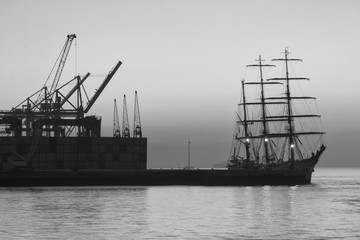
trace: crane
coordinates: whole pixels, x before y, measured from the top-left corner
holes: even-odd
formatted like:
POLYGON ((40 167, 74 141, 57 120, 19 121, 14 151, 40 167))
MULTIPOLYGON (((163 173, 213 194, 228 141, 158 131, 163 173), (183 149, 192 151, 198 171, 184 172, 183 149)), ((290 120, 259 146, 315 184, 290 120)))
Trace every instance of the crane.
POLYGON ((119 119, 117 106, 116 99, 114 99, 114 108, 113 129, 113 136, 116 137, 120 137, 120 124, 119 119))
POLYGON ((62 50, 61 57, 53 82, 49 91, 49 94, 52 94, 57 88, 65 63, 71 46, 73 39, 77 38, 75 34, 69 34, 71 35, 67 35, 67 39, 64 46, 62 50))
POLYGON ((128 117, 127 107, 126 100, 126 95, 124 95, 123 102, 123 112, 122 129, 122 137, 127 138, 131 137, 130 136, 129 124, 128 117))
POLYGON ((55 94, 52 94, 57 90, 57 86, 59 82, 65 63, 71 46, 72 42, 76 37, 76 35, 74 34, 69 34, 71 35, 67 35, 67 39, 64 46, 61 51, 59 56, 56 61, 43 87, 39 92, 39 94, 35 102, 34 101, 34 105, 37 105, 43 102, 43 103, 47 103, 48 99, 50 101, 49 96, 53 96, 50 98, 53 98, 55 94), (56 64, 58 61, 60 57, 61 57, 54 79, 51 86, 50 90, 48 89, 46 85, 54 69, 56 64))
POLYGON ((135 98, 134 115, 134 132, 133 137, 136 138, 142 138, 142 133, 140 117, 140 113, 138 100, 137 91, 135 91, 135 98))
MULTIPOLYGON (((0 111, 0 125, 6 125, 5 133, 10 133, 16 136, 21 136, 34 137, 29 147, 30 151, 29 157, 37 150, 35 148, 38 144, 38 139, 43 136, 52 137, 64 137, 75 136, 75 134, 72 134, 74 129, 78 129, 76 136, 81 137, 97 137, 101 136, 101 118, 94 115, 85 116, 97 100, 122 63, 121 61, 117 61, 116 65, 109 72, 92 97, 89 98, 85 88, 84 83, 91 76, 90 72, 83 76, 78 75, 66 83, 60 85, 60 78, 72 43, 76 36, 75 34, 67 35, 67 40, 58 57, 43 87, 28 97, 9 111, 0 111), (58 66, 53 84, 47 84, 54 71, 58 66), (86 96, 87 104, 83 106, 83 97, 86 96), (65 92, 71 84, 73 85, 68 93, 65 92)), ((121 131, 119 124, 118 131, 120 137, 121 131)))

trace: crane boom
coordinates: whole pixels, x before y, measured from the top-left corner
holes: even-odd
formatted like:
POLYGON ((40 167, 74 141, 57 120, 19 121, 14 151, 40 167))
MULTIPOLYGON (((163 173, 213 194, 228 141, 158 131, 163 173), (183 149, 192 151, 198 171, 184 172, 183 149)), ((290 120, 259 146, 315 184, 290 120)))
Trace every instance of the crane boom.
POLYGON ((109 73, 106 77, 103 82, 100 86, 98 90, 95 92, 94 96, 90 99, 85 108, 84 113, 87 113, 90 109, 97 99, 108 83, 114 75, 122 63, 120 60, 116 65, 109 73))
POLYGON ((72 35, 67 35, 67 39, 66 41, 62 52, 61 57, 56 73, 52 84, 50 89, 49 94, 52 94, 57 88, 58 83, 60 79, 64 66, 69 52, 73 39, 77 37, 76 36, 75 34, 70 34, 72 35))
POLYGON ((90 73, 87 73, 81 80, 77 82, 77 83, 64 98, 61 103, 60 106, 61 107, 63 106, 66 101, 68 101, 68 100, 72 95, 84 82, 90 75, 90 73))

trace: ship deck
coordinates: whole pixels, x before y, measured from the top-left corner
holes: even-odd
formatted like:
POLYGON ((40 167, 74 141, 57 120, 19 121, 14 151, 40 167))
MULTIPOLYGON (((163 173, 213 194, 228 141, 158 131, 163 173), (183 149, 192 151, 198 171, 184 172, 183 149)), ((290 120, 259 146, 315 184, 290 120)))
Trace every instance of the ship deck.
POLYGON ((240 169, 159 169, 135 170, 109 170, 94 169, 90 170, 80 170, 76 171, 66 170, 21 171, 13 172, 0 172, 0 186, 4 187, 19 186, 112 186, 133 185, 154 186, 177 185, 220 186, 245 186, 268 185, 295 185, 310 184, 312 172, 304 170, 262 170, 240 169))

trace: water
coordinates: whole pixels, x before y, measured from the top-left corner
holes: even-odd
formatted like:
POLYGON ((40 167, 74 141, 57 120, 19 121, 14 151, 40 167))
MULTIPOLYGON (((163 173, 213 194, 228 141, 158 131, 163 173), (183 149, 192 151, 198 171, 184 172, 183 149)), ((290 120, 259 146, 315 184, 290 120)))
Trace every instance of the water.
POLYGON ((204 187, 182 186, 132 187, 57 187, 17 188, 0 188, 0 239, 195 239, 360 239, 360 169, 317 169, 313 178, 313 184, 304 186, 252 187, 204 187))

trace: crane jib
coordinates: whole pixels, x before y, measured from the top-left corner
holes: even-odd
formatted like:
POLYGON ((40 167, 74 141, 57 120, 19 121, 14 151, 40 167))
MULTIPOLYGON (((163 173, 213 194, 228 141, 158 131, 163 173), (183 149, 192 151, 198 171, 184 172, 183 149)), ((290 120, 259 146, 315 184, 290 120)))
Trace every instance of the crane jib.
POLYGON ((103 82, 93 96, 89 101, 84 111, 84 113, 87 113, 95 102, 106 86, 111 79, 114 75, 122 63, 120 60, 113 69, 106 77, 103 82))

